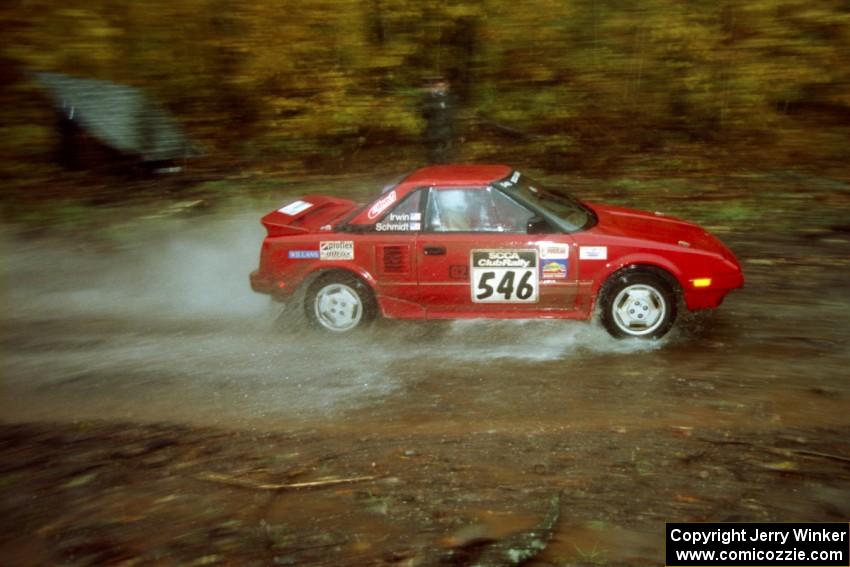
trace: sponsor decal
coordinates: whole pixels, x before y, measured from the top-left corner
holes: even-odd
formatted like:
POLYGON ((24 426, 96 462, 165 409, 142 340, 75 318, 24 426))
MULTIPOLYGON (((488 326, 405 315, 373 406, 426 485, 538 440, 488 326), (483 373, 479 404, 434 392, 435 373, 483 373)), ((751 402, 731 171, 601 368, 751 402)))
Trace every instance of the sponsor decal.
POLYGON ((353 241, 321 241, 319 248, 319 256, 321 260, 354 260, 354 245, 353 241))
POLYGON ((518 171, 514 171, 510 178, 502 181, 497 184, 504 188, 508 188, 512 186, 517 183, 521 176, 521 173, 518 171))
POLYGON ((538 251, 532 250, 471 250, 471 293, 473 303, 528 303, 537 302, 539 285, 538 270, 538 251))
POLYGON ((569 255, 568 244, 552 243, 540 243, 540 253, 541 259, 568 259, 569 255))
POLYGON ((523 250, 523 251, 504 250, 476 251, 474 250, 472 254, 473 260, 472 265, 479 268, 492 267, 503 267, 526 268, 536 264, 537 258, 536 251, 523 250))
POLYGON ((567 278, 568 268, 568 263, 567 259, 546 259, 541 261, 541 275, 543 279, 563 279, 567 278))
POLYGON ((568 274, 568 270, 569 248, 567 244, 562 243, 544 242, 539 245, 540 249, 541 265, 541 279, 566 279, 568 274))
POLYGON ((397 195, 395 190, 392 191, 375 202, 369 210, 367 216, 369 220, 375 219, 397 200, 397 195))
POLYGON ((467 280, 469 277, 469 267, 465 265, 449 265, 449 278, 452 279, 467 280))
POLYGON ((607 246, 582 246, 579 250, 579 258, 582 260, 607 260, 607 246))
POLYGON ((308 209, 313 206, 313 204, 302 200, 297 200, 279 209, 277 211, 287 215, 294 216, 308 209))
POLYGON ((321 256, 318 250, 289 250, 288 253, 288 259, 317 259, 321 256))

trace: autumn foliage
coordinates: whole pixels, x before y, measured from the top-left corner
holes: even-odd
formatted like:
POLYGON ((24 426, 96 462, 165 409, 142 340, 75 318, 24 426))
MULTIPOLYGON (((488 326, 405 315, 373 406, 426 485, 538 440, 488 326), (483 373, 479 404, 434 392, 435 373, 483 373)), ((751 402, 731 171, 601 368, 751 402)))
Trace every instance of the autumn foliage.
POLYGON ((305 1, 145 0, 31 0, 4 3, 0 11, 2 88, 0 159, 6 172, 15 172, 28 160, 43 160, 55 138, 49 105, 27 72, 54 71, 136 85, 165 105, 212 156, 231 159, 325 164, 379 153, 416 159, 423 124, 416 107, 424 77, 440 74, 450 78, 460 103, 463 159, 535 160, 550 168, 607 165, 626 155, 688 151, 741 153, 764 161, 842 161, 850 128, 850 8, 840 0, 677 1, 673 0, 507 1, 321 0, 305 1))

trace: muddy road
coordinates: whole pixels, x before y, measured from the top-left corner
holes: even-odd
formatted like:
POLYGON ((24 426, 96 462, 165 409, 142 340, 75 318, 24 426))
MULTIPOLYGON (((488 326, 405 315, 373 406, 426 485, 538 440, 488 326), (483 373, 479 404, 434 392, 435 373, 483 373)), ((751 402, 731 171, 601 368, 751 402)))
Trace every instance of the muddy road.
POLYGON ((699 198, 657 193, 648 205, 617 189, 589 196, 640 206, 673 202, 673 212, 710 225, 741 259, 748 283, 710 317, 692 318, 661 342, 614 341, 596 324, 534 321, 479 321, 439 324, 382 322, 366 334, 342 339, 278 330, 275 305, 250 291, 246 276, 255 264, 262 232, 257 220, 267 203, 190 217, 134 223, 117 247, 84 237, 24 239, 9 229, 4 238, 5 315, 2 332, 3 374, 0 402, 3 483, 6 536, 0 557, 84 563, 110 561, 216 562, 465 564, 482 552, 482 541, 499 542, 541 520, 552 494, 561 494, 561 520, 538 564, 658 563, 665 520, 847 520, 850 510, 850 394, 850 235, 846 230, 847 184, 800 196, 790 190, 768 203, 743 199, 740 206, 759 212, 737 225, 699 216, 719 198, 717 192, 699 198), (333 490, 286 493, 230 484, 235 477, 253 483, 376 476, 333 490), (28 512, 13 512, 29 496, 41 498, 28 512), (825 196, 832 200, 813 209, 800 203, 825 196))

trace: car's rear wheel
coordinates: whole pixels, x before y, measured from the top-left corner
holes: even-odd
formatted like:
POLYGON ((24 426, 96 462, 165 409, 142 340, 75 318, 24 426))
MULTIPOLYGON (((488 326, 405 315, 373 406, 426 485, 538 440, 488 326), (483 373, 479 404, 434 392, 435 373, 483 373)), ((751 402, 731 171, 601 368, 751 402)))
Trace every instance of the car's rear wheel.
POLYGON ((629 338, 656 339, 662 337, 672 328, 677 316, 677 305, 676 294, 671 284, 661 275, 651 271, 635 268, 615 274, 604 285, 600 295, 601 322, 609 334, 617 338, 629 338))
POLYGON ((374 296, 368 286, 356 277, 347 274, 335 273, 321 277, 311 285, 306 296, 305 313, 308 320, 317 328, 328 332, 339 333, 351 332, 372 322, 377 311, 374 296))

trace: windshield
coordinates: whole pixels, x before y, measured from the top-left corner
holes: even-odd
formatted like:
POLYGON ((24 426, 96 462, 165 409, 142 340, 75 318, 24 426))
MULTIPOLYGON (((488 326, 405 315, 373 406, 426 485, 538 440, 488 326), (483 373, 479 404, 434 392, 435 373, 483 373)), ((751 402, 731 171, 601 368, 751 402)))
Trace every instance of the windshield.
POLYGON ((543 188, 543 186, 534 180, 518 171, 514 171, 511 176, 495 183, 495 186, 506 192, 519 201, 543 213, 546 218, 568 232, 573 232, 591 227, 596 221, 594 213, 586 206, 566 192, 554 192, 543 188))

